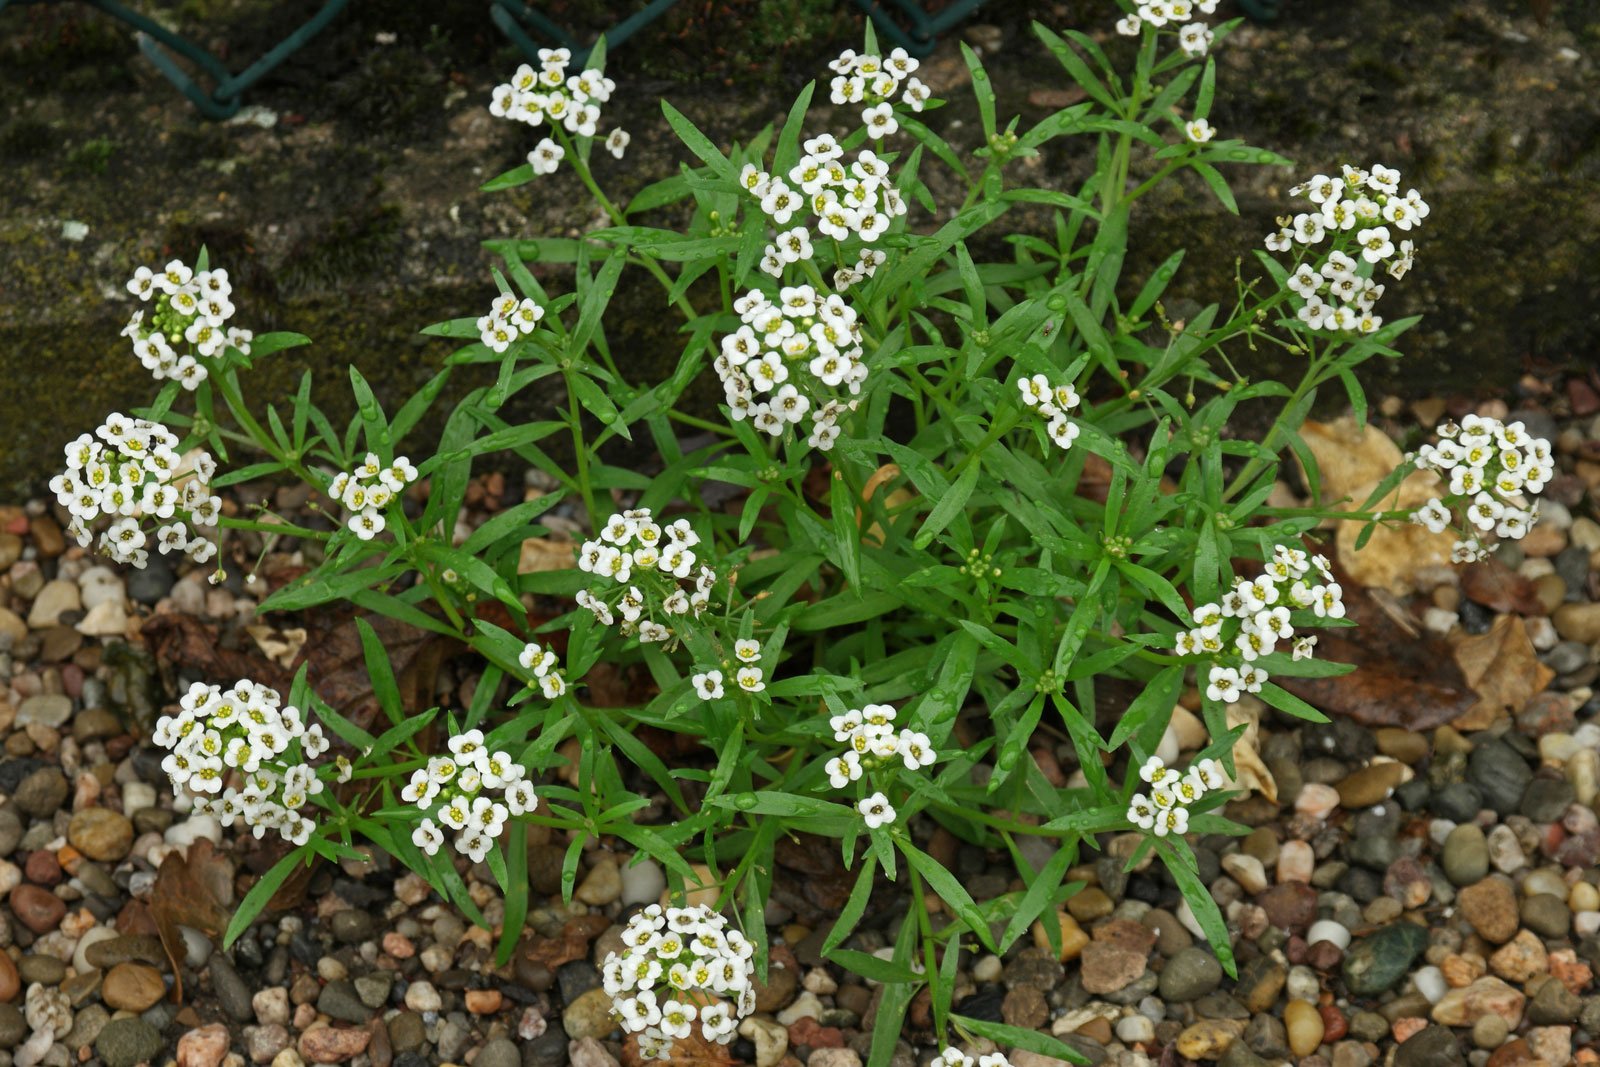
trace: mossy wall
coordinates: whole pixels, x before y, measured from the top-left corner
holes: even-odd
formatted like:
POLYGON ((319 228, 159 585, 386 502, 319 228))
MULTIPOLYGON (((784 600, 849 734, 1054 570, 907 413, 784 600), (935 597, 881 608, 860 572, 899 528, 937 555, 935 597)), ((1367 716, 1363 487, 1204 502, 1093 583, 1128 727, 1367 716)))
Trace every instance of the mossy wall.
MULTIPOLYGON (((317 344, 266 359, 254 379, 257 397, 281 398, 308 366, 331 410, 346 410, 345 365, 354 361, 392 404, 431 375, 449 344, 415 335, 425 323, 479 312, 493 292, 483 238, 576 233, 595 223, 570 172, 506 194, 479 194, 479 183, 522 158, 528 131, 492 119, 483 107, 489 88, 519 62, 478 5, 355 5, 247 97, 253 116, 225 125, 204 121, 139 55, 127 31, 86 6, 37 4, 0 15, 0 367, 11 387, 0 392, 0 500, 38 491, 59 461, 61 445, 106 414, 147 401, 154 388, 118 333, 135 304, 121 286, 136 265, 192 256, 202 242, 236 279, 240 326, 303 331, 317 344), (80 242, 63 236, 68 221, 89 227, 80 242)), ((1434 204, 1416 271, 1385 300, 1389 316, 1425 311, 1427 322, 1406 339, 1407 360, 1374 369, 1376 383, 1407 392, 1502 390, 1522 374, 1595 358, 1600 326, 1600 0, 1560 2, 1546 23, 1520 2, 1361 0, 1335 5, 1290 0, 1277 24, 1244 27, 1222 48, 1215 125, 1298 160, 1306 173, 1349 161, 1398 165, 1434 204)), ((658 115, 666 97, 718 139, 742 138, 782 116, 798 87, 859 34, 859 13, 832 0, 730 0, 685 5, 612 55, 620 90, 606 117, 634 133, 627 161, 600 160, 600 181, 623 192, 672 171, 685 156, 658 115)), ((1229 220, 1199 186, 1172 187, 1139 218, 1129 273, 1134 282, 1177 245, 1191 250, 1172 297, 1204 302, 1231 296, 1234 261, 1258 246, 1295 175, 1260 168, 1234 174, 1244 220, 1229 220)), ((1110 0, 1034 3, 993 1, 965 31, 994 70, 1002 111, 1033 121, 1059 106, 1066 78, 1027 30, 1029 18, 1109 36, 1110 0)), ((146 7, 242 66, 321 0, 187 0, 146 7)), ((652 287, 625 278, 608 330, 643 379, 675 363, 679 343, 652 287)), ((954 102, 941 118, 958 144, 973 148, 977 128, 960 57, 947 40, 922 77, 954 102)), ((1072 189, 1092 160, 1091 144, 1057 142, 1018 180, 1072 189)), ((553 0, 549 10, 589 30, 629 6, 597 0, 553 0)), ((1048 227, 1046 213, 1015 213, 1020 226, 1048 227)))

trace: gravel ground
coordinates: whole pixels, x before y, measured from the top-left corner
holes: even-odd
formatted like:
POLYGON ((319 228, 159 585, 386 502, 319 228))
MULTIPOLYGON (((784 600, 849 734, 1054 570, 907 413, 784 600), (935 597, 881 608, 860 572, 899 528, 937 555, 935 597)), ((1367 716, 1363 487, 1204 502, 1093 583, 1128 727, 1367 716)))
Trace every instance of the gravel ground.
MULTIPOLYGON (((1474 642, 1515 629, 1475 686, 1492 704, 1420 733, 1407 728, 1434 713, 1398 688, 1360 715, 1315 727, 1262 714, 1254 748, 1261 786, 1228 806, 1250 836, 1197 841, 1203 877, 1228 916, 1241 975, 1228 980, 1160 867, 1122 870, 1133 838, 1110 836, 1072 877, 1088 884, 1059 914, 1061 953, 1051 954, 1042 927, 1004 956, 965 959, 954 1000, 961 1013, 1057 1034, 1095 1062, 1127 1067, 1215 1060, 1227 1067, 1282 1063, 1339 1067, 1596 1063, 1600 1029, 1600 819, 1599 673, 1600 401, 1586 380, 1550 390, 1529 379, 1518 419, 1557 441, 1562 471, 1547 492, 1545 519, 1490 575, 1421 567, 1390 606, 1417 634, 1467 665, 1474 642)), ((245 585, 206 586, 203 573, 117 572, 64 543, 58 515, 38 501, 0 512, 0 1067, 78 1063, 303 1064, 600 1067, 634 1061, 613 1028, 598 971, 631 911, 662 896, 664 875, 652 861, 633 865, 615 841, 590 841, 573 904, 558 899, 563 842, 534 834, 529 868, 535 904, 512 965, 495 968, 492 933, 473 928, 385 857, 315 870, 297 905, 260 921, 225 955, 199 930, 183 930, 177 974, 158 936, 158 867, 174 853, 226 908, 274 857, 172 800, 147 737, 151 719, 198 670, 182 660, 158 663, 146 645, 176 618, 207 628, 217 648, 263 661, 286 630, 257 630, 245 585)), ((873 1030, 877 991, 819 958, 820 943, 849 884, 832 846, 798 841, 785 848, 769 914, 773 969, 731 1058, 760 1067, 850 1067, 863 1061, 873 1030)), ((1022 886, 1009 861, 927 825, 916 832, 981 902, 1022 886)), ((906 910, 895 886, 883 885, 849 945, 871 953, 889 944, 906 910)), ((895 1067, 926 1063, 933 1051, 927 995, 913 1002, 895 1067)), ((1394 434, 1469 406, 1431 400, 1382 406, 1394 434)), ((473 487, 477 519, 524 491, 494 475, 473 487)), ((1048 777, 1067 785, 1076 772, 1070 747, 1033 753, 1048 777)), ((491 923, 502 913, 487 870, 470 869, 467 882, 491 923)), ((472 681, 461 665, 447 665, 436 688, 446 696, 472 681)), ((294 565, 296 545, 276 545, 263 571, 294 565)), ((1374 640, 1365 668, 1383 677, 1386 651, 1374 640)), ((1023 850, 1042 866, 1049 846, 1034 841, 1023 850)), ((1181 714, 1173 739, 1197 741, 1181 714)), ((1018 1067, 1057 1062, 1019 1052, 1018 1067)))

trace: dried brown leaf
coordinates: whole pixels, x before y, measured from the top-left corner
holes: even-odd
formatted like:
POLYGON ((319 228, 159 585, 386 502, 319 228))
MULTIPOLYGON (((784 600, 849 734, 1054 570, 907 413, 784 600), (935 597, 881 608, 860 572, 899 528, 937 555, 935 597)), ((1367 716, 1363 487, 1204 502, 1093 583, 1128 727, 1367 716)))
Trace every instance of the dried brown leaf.
MULTIPOLYGON (((215 941, 226 927, 229 917, 215 893, 219 870, 217 857, 212 854, 209 841, 201 841, 185 855, 176 851, 169 853, 160 865, 150 899, 149 910, 159 937, 171 964, 175 982, 172 995, 173 1003, 181 1003, 183 998, 182 962, 187 952, 179 927, 186 926, 196 929, 215 941)), ((231 898, 231 873, 226 873, 226 893, 231 898)))
POLYGON ((288 668, 294 664, 306 642, 307 632, 302 626, 281 629, 262 623, 255 623, 245 628, 261 652, 278 665, 288 668))
MULTIPOLYGON (((1402 453, 1390 438, 1370 425, 1359 429, 1352 415, 1329 422, 1307 421, 1300 433, 1316 461, 1321 480, 1322 502, 1342 510, 1352 510, 1363 504, 1378 484, 1404 462, 1402 453)), ((1418 568, 1431 564, 1449 565, 1453 536, 1433 533, 1416 524, 1377 528, 1360 550, 1355 549, 1365 524, 1356 522, 1339 522, 1336 537, 1340 557, 1352 579, 1362 585, 1387 589, 1399 596, 1414 591, 1413 580, 1418 568)), ((1405 478, 1395 491, 1378 503, 1385 509, 1418 507, 1436 494, 1437 477, 1430 472, 1417 471, 1405 478)))
POLYGON ((590 943, 610 926, 610 921, 603 916, 585 915, 568 920, 558 937, 550 938, 535 934, 528 935, 517 951, 520 956, 543 965, 552 971, 564 964, 588 956, 590 943))
POLYGON ((646 1056, 640 1051, 637 1034, 630 1034, 623 1048, 623 1067, 653 1067, 664 1064, 668 1067, 734 1067, 745 1062, 734 1058, 728 1046, 708 1041, 697 1029, 692 1031, 689 1037, 674 1040, 669 1057, 664 1060, 646 1056))
POLYGON ((1462 639, 1455 648, 1455 660, 1467 682, 1477 691, 1478 699, 1467 712, 1453 724, 1459 730, 1480 730, 1488 728, 1505 717, 1519 714, 1531 698, 1544 690, 1556 673, 1539 661, 1522 619, 1515 615, 1501 615, 1486 633, 1462 639))
POLYGON ((518 567, 518 574, 524 574, 569 569, 576 565, 577 544, 570 540, 558 540, 547 538, 527 538, 521 544, 518 567))
POLYGON ((1318 633, 1317 659, 1355 664, 1354 672, 1331 678, 1279 678, 1274 681, 1327 714, 1345 715, 1368 726, 1396 726, 1419 731, 1454 721, 1477 701, 1455 660, 1451 645, 1434 636, 1409 632, 1364 588, 1354 583, 1340 566, 1335 572, 1345 590, 1347 616, 1357 627, 1322 630, 1318 633))
POLYGON ((1497 559, 1491 558, 1465 566, 1460 570, 1461 590, 1464 596, 1501 614, 1511 613, 1534 616, 1546 614, 1532 581, 1513 571, 1497 559))

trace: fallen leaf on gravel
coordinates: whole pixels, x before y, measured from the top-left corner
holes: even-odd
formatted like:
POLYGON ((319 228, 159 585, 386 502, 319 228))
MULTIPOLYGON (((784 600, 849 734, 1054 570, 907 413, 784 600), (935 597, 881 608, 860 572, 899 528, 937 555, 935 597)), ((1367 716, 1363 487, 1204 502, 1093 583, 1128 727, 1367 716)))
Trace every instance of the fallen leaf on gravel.
POLYGON ((306 630, 302 627, 281 629, 262 623, 255 623, 245 628, 262 653, 282 667, 289 668, 294 664, 307 639, 306 630))
POLYGON ((1322 502, 1333 503, 1347 497, 1359 497, 1357 491, 1373 485, 1389 475, 1403 462, 1403 456, 1397 445, 1383 433, 1370 425, 1358 429, 1353 415, 1346 415, 1329 422, 1306 420, 1299 434, 1316 460, 1321 483, 1322 502))
POLYGON ((1460 568, 1461 592, 1466 598, 1500 613, 1539 616, 1546 614, 1532 581, 1513 571, 1497 559, 1492 558, 1460 568))
POLYGON ((1253 700, 1229 705, 1226 710, 1226 723, 1229 729, 1247 723, 1247 728, 1235 745, 1233 755, 1236 774, 1233 785, 1240 790, 1257 792, 1275 804, 1279 799, 1275 779, 1260 757, 1257 747, 1259 739, 1259 717, 1264 707, 1259 701, 1253 700))
POLYGON ((571 919, 565 924, 559 937, 554 938, 532 935, 517 951, 523 957, 543 965, 553 971, 566 963, 587 957, 590 943, 612 924, 604 916, 586 915, 571 919))
MULTIPOLYGON (((1316 461, 1321 480, 1322 501, 1343 511, 1361 507, 1377 485, 1403 463, 1403 455, 1391 439, 1370 425, 1359 430, 1352 415, 1326 423, 1308 420, 1300 433, 1316 461)), ((1449 565, 1453 535, 1435 534, 1413 523, 1377 528, 1359 551, 1355 549, 1365 523, 1339 522, 1336 535, 1340 558, 1354 581, 1364 586, 1385 588, 1399 596, 1414 591, 1413 581, 1418 568, 1432 564, 1449 565)), ((1418 507, 1436 494, 1437 478, 1432 472, 1418 471, 1406 477, 1394 492, 1373 505, 1386 509, 1418 507)))
POLYGON ((651 1065, 664 1064, 668 1067, 730 1067, 742 1061, 734 1061, 728 1046, 706 1040, 698 1030, 693 1030, 688 1038, 679 1038, 674 1041, 668 1058, 664 1060, 643 1055, 639 1049, 638 1035, 630 1033, 623 1049, 623 1067, 651 1067, 651 1065))
POLYGON ((223 933, 229 918, 214 892, 220 862, 227 862, 213 856, 209 841, 201 841, 206 848, 192 847, 188 856, 176 851, 168 854, 159 868, 150 897, 149 910, 174 973, 173 1003, 181 1003, 183 998, 182 964, 187 952, 179 927, 186 926, 198 930, 214 941, 223 933))
MULTIPOLYGON (((215 625, 186 615, 157 615, 143 626, 144 637, 164 672, 188 671, 225 685, 246 677, 286 694, 301 663, 308 665, 308 680, 319 697, 357 725, 366 728, 379 712, 353 616, 347 612, 316 609, 302 614, 305 639, 296 660, 284 666, 257 647, 231 647, 240 631, 224 632, 215 625)), ((366 615, 388 655, 405 709, 414 712, 433 706, 433 691, 441 661, 452 642, 436 634, 383 616, 366 615)))
POLYGON ((1344 588, 1347 617, 1358 626, 1318 631, 1317 659, 1355 664, 1354 672, 1331 678, 1275 678, 1276 683, 1328 714, 1348 716, 1367 726, 1398 726, 1418 732, 1454 721, 1477 701, 1455 659, 1453 647, 1441 639, 1402 625, 1368 590, 1356 584, 1338 564, 1334 572, 1344 588))
POLYGON ((1515 615, 1503 615, 1496 618, 1488 632, 1461 640, 1455 647, 1455 660, 1466 680, 1478 692, 1478 701, 1453 725, 1459 730, 1484 730, 1504 718, 1514 717, 1521 712, 1531 698, 1544 690, 1556 673, 1538 660, 1522 618, 1515 615))
POLYGON ((557 540, 546 538, 526 538, 521 545, 517 573, 522 574, 569 569, 576 566, 577 543, 570 540, 557 540))

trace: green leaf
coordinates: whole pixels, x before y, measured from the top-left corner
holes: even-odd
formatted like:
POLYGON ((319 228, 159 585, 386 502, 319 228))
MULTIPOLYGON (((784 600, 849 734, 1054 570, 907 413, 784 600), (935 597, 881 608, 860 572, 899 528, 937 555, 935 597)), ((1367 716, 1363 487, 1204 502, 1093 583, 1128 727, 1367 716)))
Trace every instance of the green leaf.
POLYGON ((1089 1064, 1090 1060, 1076 1049, 1053 1037, 1038 1031, 1025 1029, 1007 1024, 976 1019, 952 1013, 951 1019, 958 1027, 971 1033, 1011 1047, 1063 1059, 1075 1064, 1089 1064))
POLYGON ((924 521, 913 541, 913 546, 919 550, 926 549, 938 535, 966 506, 977 484, 982 465, 975 461, 975 457, 969 457, 966 466, 953 486, 941 496, 924 521))
POLYGON ((918 849, 907 840, 901 839, 896 844, 916 871, 963 922, 982 944, 992 952, 998 952, 987 922, 979 912, 973 899, 957 878, 932 857, 918 849))
POLYGON ((295 332, 280 331, 266 333, 254 338, 250 345, 250 356, 252 360, 286 349, 311 344, 313 339, 295 332))
POLYGON ((392 724, 397 726, 405 717, 405 710, 385 647, 373 627, 366 619, 358 618, 356 622, 368 677, 380 706, 392 724))
POLYGON ((995 96, 993 87, 979 57, 965 42, 959 42, 963 58, 970 72, 974 94, 978 107, 983 131, 986 141, 994 137, 996 133, 995 96))
POLYGON ((1233 215, 1239 215, 1238 205, 1225 178, 1215 168, 1204 162, 1196 159, 1191 161, 1190 166, 1199 175, 1219 201, 1233 215))
POLYGON ((737 181, 737 169, 695 125, 668 102, 662 99, 662 110, 669 124, 687 147, 719 176, 732 181, 737 181))
POLYGON ((1187 844, 1180 839, 1156 839, 1155 847, 1206 935, 1210 946, 1229 977, 1237 977, 1237 968, 1226 923, 1214 898, 1195 870, 1195 860, 1187 844))
POLYGON ((1006 952, 1052 902, 1056 891, 1060 889, 1066 872, 1073 858, 1074 850, 1059 846, 1041 871, 1034 875, 1026 891, 1016 905, 1015 910, 1001 937, 998 948, 1000 953, 1006 952))
POLYGON ((1112 750, 1116 750, 1155 716, 1164 724, 1175 706, 1183 684, 1185 666, 1178 664, 1164 669, 1146 683, 1117 724, 1106 745, 1112 750))
POLYGON ((1326 716, 1304 700, 1288 692, 1272 682, 1268 682, 1263 685, 1260 695, 1263 700, 1273 707, 1297 718, 1316 723, 1326 723, 1330 721, 1326 716))
POLYGON ((869 852, 864 859, 855 884, 846 903, 834 925, 824 940, 821 950, 822 955, 828 955, 854 931, 871 897, 877 871, 876 858, 869 852))
POLYGON ((309 843, 298 847, 283 857, 258 880, 241 901, 223 936, 223 948, 228 949, 244 933, 265 908, 277 891, 298 866, 303 866, 315 851, 309 843))
POLYGON ((803 132, 806 115, 816 87, 816 81, 811 81, 806 84, 797 97, 789 111, 774 150, 772 173, 786 177, 799 158, 799 143, 803 132))
POLYGON ((484 183, 479 189, 483 192, 494 192, 519 186, 531 182, 535 176, 531 163, 524 163, 507 171, 484 183))
POLYGON ((831 477, 829 494, 832 523, 839 563, 849 585, 858 592, 861 582, 861 542, 860 529, 857 522, 855 497, 841 470, 835 469, 831 477))

